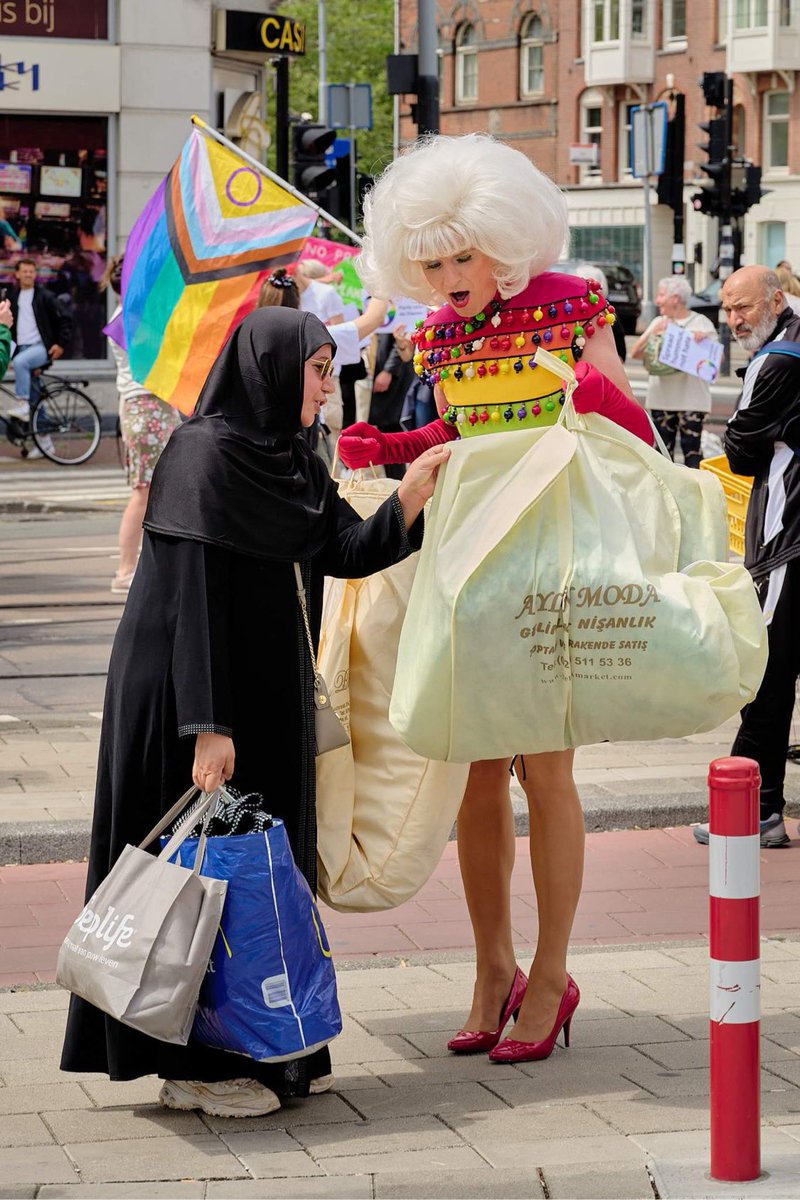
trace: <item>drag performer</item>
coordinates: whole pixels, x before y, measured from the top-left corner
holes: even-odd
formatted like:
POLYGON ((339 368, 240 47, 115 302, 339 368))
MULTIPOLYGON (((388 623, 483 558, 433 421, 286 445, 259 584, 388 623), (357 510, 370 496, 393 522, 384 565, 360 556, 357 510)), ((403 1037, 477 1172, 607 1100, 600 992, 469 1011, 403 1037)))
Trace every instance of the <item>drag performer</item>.
MULTIPOLYGON (((647 416, 632 397, 611 333, 614 312, 591 281, 547 271, 568 243, 567 208, 560 190, 522 154, 483 135, 432 137, 394 161, 366 199, 364 246, 359 265, 368 290, 379 296, 407 295, 429 304, 433 297, 444 303, 416 332, 415 367, 434 387, 441 419, 409 433, 385 434, 362 422, 347 430, 340 441, 341 458, 349 467, 408 461, 439 441, 554 425, 564 400, 561 381, 533 360, 539 345, 577 366, 576 410, 598 412, 653 444, 647 416)), ((579 1000, 578 988, 566 971, 567 948, 582 883, 585 826, 572 771, 574 750, 519 756, 515 768, 529 805, 531 858, 539 919, 538 945, 528 979, 515 962, 509 888, 514 859, 514 822, 509 793, 509 762, 505 759, 473 763, 457 826, 459 860, 476 944, 477 974, 471 1009, 461 1031, 447 1045, 458 1054, 489 1051, 493 1061, 528 1061, 548 1057, 562 1027, 568 1040, 570 1022, 579 1000), (500 1040, 511 1017, 518 1018, 513 1039, 500 1040)))

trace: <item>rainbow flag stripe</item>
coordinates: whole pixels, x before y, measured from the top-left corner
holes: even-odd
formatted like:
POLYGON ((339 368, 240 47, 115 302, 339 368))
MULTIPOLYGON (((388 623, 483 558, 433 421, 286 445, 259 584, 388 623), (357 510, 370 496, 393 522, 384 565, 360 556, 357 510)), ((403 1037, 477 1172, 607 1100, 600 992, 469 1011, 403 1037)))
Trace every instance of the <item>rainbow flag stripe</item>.
POLYGON ((296 260, 316 222, 316 212, 246 163, 231 150, 194 128, 178 159, 137 220, 127 243, 122 282, 124 339, 134 380, 187 414, 192 412, 207 375, 232 329, 255 306, 262 281, 276 266, 296 260))

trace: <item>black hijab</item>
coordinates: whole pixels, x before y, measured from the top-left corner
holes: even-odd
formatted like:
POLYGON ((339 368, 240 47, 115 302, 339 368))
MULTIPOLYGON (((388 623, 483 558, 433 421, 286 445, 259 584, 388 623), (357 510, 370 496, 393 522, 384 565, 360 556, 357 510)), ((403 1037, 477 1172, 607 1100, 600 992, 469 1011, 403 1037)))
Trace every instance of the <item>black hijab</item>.
POLYGON ((322 345, 336 345, 327 327, 311 314, 276 306, 254 310, 236 327, 210 372, 191 419, 173 433, 154 471, 144 526, 152 532, 215 544, 247 555, 279 561, 294 561, 311 557, 325 544, 331 525, 335 489, 323 464, 300 435, 305 363, 322 345))

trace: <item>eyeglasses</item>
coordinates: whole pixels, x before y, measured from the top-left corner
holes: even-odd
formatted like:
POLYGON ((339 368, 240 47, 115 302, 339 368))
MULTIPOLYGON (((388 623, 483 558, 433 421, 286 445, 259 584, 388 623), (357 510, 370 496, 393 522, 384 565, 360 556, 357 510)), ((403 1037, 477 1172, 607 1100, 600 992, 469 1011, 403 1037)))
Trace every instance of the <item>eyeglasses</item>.
POLYGON ((331 374, 333 369, 333 360, 330 358, 320 360, 311 360, 311 364, 318 369, 320 380, 324 380, 327 376, 331 374))

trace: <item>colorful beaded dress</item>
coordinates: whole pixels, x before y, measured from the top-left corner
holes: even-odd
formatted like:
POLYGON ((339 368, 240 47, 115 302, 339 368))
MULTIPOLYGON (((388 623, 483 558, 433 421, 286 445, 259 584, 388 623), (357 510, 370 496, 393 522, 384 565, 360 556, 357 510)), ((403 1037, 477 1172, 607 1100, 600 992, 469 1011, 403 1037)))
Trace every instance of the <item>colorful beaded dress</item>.
POLYGON ((416 347, 414 365, 418 375, 432 385, 439 384, 449 404, 442 418, 462 437, 514 429, 545 427, 556 422, 563 399, 561 380, 535 362, 534 355, 540 345, 573 366, 597 327, 615 322, 614 309, 606 303, 595 281, 549 271, 534 278, 520 293, 504 300, 497 296, 484 311, 464 320, 447 304, 429 316, 412 335, 416 347))

